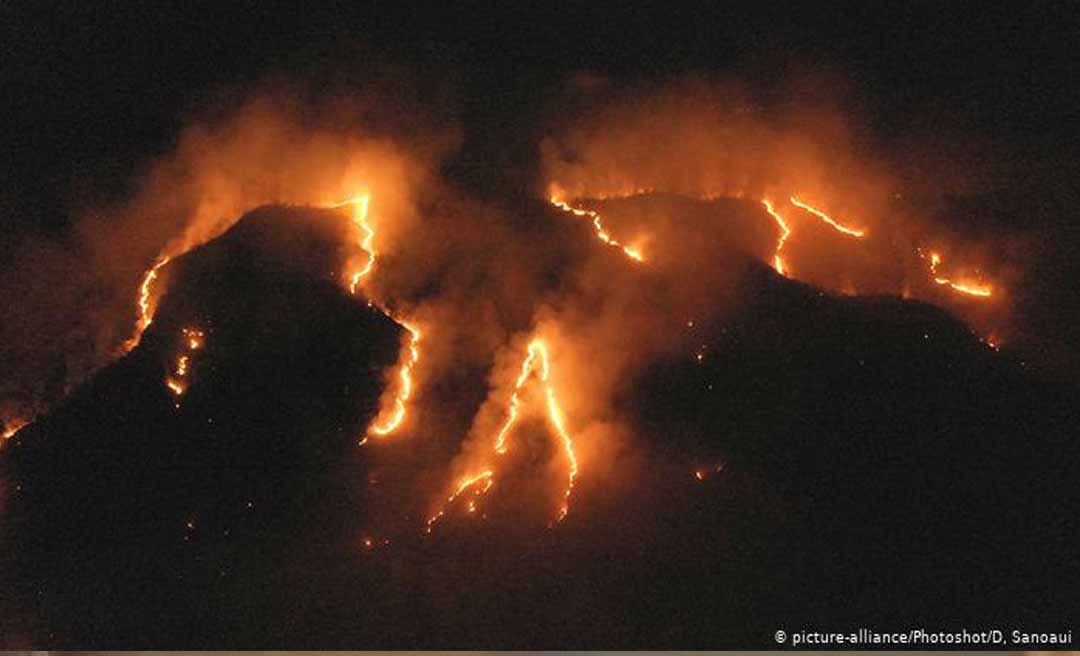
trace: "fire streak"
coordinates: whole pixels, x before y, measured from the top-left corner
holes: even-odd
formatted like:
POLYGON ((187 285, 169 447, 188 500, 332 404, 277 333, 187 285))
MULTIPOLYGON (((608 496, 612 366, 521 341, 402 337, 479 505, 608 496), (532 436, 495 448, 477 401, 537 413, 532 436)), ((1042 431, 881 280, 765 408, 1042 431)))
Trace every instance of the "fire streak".
POLYGON ((858 238, 865 236, 866 232, 863 230, 855 229, 844 226, 827 215, 823 212, 799 200, 795 196, 791 196, 789 200, 794 205, 816 216, 840 232, 858 238))
MULTIPOLYGON (((417 327, 396 317, 384 308, 378 308, 384 315, 407 330, 411 336, 407 348, 408 356, 399 368, 399 389, 394 399, 393 410, 389 417, 381 422, 377 419, 387 414, 385 410, 380 410, 373 425, 369 427, 368 432, 359 442, 359 446, 366 444, 371 433, 378 437, 386 436, 399 428, 406 418, 407 410, 406 405, 412 394, 413 386, 413 371, 420 358, 419 344, 421 339, 421 332, 417 327)), ((349 288, 351 294, 356 295, 360 284, 373 271, 377 256, 374 246, 375 230, 368 222, 370 199, 370 194, 363 194, 329 206, 333 208, 353 207, 352 221, 364 233, 359 245, 367 254, 368 259, 364 267, 350 275, 349 288)))
POLYGON ((134 334, 124 344, 123 349, 124 353, 130 352, 134 347, 138 345, 144 332, 152 323, 154 316, 151 306, 152 292, 153 285, 159 275, 159 270, 171 260, 171 256, 163 255, 158 260, 144 275, 140 288, 140 292, 138 300, 138 308, 139 314, 136 324, 134 334))
POLYGON ((941 261, 940 255, 936 253, 931 253, 929 258, 931 274, 935 282, 940 285, 947 286, 958 292, 972 296, 985 298, 992 296, 992 287, 988 285, 983 285, 967 283, 959 283, 938 275, 937 268, 941 261))
POLYGON ((773 207, 769 200, 763 198, 762 203, 766 210, 773 218, 781 229, 781 234, 778 240, 776 248, 774 252, 774 267, 779 274, 783 275, 787 275, 785 267, 780 255, 786 241, 791 234, 791 230, 782 217, 773 207))
POLYGON ((11 438, 20 430, 24 427, 29 424, 29 421, 17 418, 6 422, 4 430, 0 435, 0 438, 5 441, 11 438))
POLYGON ((395 408, 393 414, 385 422, 373 424, 369 430, 377 436, 385 436, 398 428, 406 417, 406 404, 411 396, 413 385, 412 372, 420 357, 419 344, 421 337, 420 331, 408 323, 403 321, 399 322, 411 335, 409 343, 407 347, 409 355, 408 360, 399 368, 400 387, 395 399, 395 408))
POLYGON ((360 243, 361 248, 367 253, 368 259, 364 267, 350 276, 350 293, 355 295, 359 284, 373 269, 376 258, 373 242, 375 235, 374 229, 367 223, 370 200, 370 195, 365 194, 330 206, 332 208, 338 208, 350 206, 354 209, 352 219, 355 225, 362 231, 364 235, 360 243))
POLYGON ((434 515, 428 519, 425 532, 430 533, 435 523, 444 516, 449 506, 463 493, 479 483, 483 482, 485 484, 475 494, 479 496, 487 492, 494 483, 493 478, 494 472, 491 470, 487 470, 475 476, 465 478, 454 492, 449 495, 443 507, 434 515))
MULTIPOLYGON (((500 455, 506 452, 506 438, 517 419, 519 398, 518 393, 533 373, 538 371, 540 380, 544 386, 548 418, 558 435, 569 464, 567 484, 555 523, 561 521, 569 513, 569 501, 579 470, 579 466, 572 439, 565 426, 561 409, 558 403, 553 386, 550 381, 550 365, 546 346, 541 339, 537 338, 530 343, 508 405, 508 416, 497 435, 493 450, 500 455)), ((492 483, 493 470, 489 469, 478 475, 465 477, 459 483, 456 491, 448 497, 447 501, 439 511, 428 520, 427 532, 431 532, 432 525, 445 515, 449 506, 461 493, 481 480, 487 480, 487 484, 477 495, 481 495, 489 489, 492 483)), ((469 512, 475 512, 475 505, 470 503, 469 512)))
POLYGON ((644 258, 640 251, 628 246, 623 245, 612 237, 603 227, 599 213, 591 210, 576 208, 565 202, 553 197, 549 201, 557 207, 563 210, 574 214, 578 216, 587 216, 591 218, 593 223, 596 235, 601 241, 611 246, 620 248, 628 257, 638 262, 643 262, 644 258))

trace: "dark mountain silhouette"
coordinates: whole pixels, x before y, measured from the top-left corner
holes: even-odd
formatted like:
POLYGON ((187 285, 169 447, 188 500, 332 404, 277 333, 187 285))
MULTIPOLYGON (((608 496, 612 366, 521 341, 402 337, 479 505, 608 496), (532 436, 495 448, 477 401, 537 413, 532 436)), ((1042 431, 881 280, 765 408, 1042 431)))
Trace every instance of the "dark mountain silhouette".
POLYGON ((743 268, 735 311, 697 329, 708 357, 669 357, 645 370, 618 403, 642 442, 602 482, 582 475, 571 516, 551 529, 515 521, 510 512, 466 524, 450 518, 428 537, 421 526, 367 546, 373 451, 355 445, 377 405, 385 369, 396 361, 402 332, 390 319, 340 289, 345 223, 336 212, 266 207, 250 214, 224 236, 171 263, 164 275, 168 290, 141 344, 7 444, 1 460, 7 488, 3 533, 1 642, 84 648, 434 648, 716 648, 767 644, 776 630, 954 628, 1020 621, 1026 629, 1059 630, 1075 610, 1080 506, 1074 474, 1080 454, 1074 435, 1080 412, 1075 388, 1039 381, 1007 352, 995 353, 959 322, 933 306, 891 298, 835 296, 780 277, 757 261, 731 256, 743 268), (206 348, 192 358, 192 384, 177 406, 162 381, 175 357, 180 330, 194 324, 206 332, 206 348))

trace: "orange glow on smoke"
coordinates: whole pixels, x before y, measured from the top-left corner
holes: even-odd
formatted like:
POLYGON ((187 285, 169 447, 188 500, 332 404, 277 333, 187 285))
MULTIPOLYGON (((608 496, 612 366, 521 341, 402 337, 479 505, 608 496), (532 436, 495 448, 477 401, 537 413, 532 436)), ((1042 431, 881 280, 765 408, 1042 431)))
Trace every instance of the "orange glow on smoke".
POLYGON ((373 243, 376 231, 367 223, 370 200, 370 194, 363 194, 330 206, 332 208, 339 208, 349 206, 353 208, 352 217, 353 223, 364 233, 359 246, 367 253, 368 258, 365 266, 351 274, 349 281, 349 287, 350 293, 355 295, 359 284, 372 270, 375 264, 376 256, 373 243))
POLYGON ((793 195, 789 200, 794 205, 814 215, 838 231, 847 235, 859 238, 865 236, 866 232, 862 230, 850 228, 843 225, 836 221, 820 210, 800 201, 793 195))
POLYGON ((586 216, 591 218, 597 238, 601 241, 611 246, 620 248, 628 257, 638 262, 643 262, 644 258, 640 251, 631 247, 623 245, 617 241, 604 229, 599 213, 591 210, 576 208, 565 202, 555 197, 551 197, 550 202, 557 207, 576 216, 586 216))
POLYGON ((153 286, 159 274, 159 270, 172 259, 168 256, 161 256, 157 262, 145 272, 140 288, 138 302, 138 317, 133 335, 123 344, 123 353, 129 352, 138 345, 144 332, 151 324, 153 320, 153 311, 151 307, 153 286))
MULTIPOLYGON (((568 462, 567 481, 555 522, 559 522, 566 517, 569 511, 569 502, 579 470, 579 466, 572 438, 567 430, 550 376, 551 369, 546 345, 539 337, 530 342, 508 405, 507 418, 498 433, 494 445, 494 451, 500 455, 506 453, 506 438, 518 416, 519 392, 533 374, 537 373, 544 387, 547 416, 557 435, 568 462)), ((483 480, 488 481, 477 496, 487 491, 493 483, 494 470, 489 468, 478 474, 464 477, 439 511, 428 520, 427 531, 431 531, 432 525, 446 514, 448 508, 461 493, 483 480)), ((475 512, 475 505, 470 504, 469 513, 475 512)))
POLYGON ((770 201, 766 199, 762 199, 762 203, 766 210, 773 218, 781 230, 781 234, 778 240, 773 259, 775 270, 782 275, 787 275, 786 268, 780 255, 786 241, 791 234, 791 230, 780 214, 775 210, 770 201))

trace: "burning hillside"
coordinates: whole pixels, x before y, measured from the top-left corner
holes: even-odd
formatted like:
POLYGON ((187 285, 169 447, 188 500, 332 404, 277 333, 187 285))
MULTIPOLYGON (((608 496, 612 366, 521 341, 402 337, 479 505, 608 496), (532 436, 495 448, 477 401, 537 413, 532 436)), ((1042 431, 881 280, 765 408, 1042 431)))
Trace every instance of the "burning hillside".
MULTIPOLYGON (((670 281, 617 252, 591 245, 589 227, 538 200, 529 212, 585 246, 558 263, 582 271, 572 289, 559 282, 545 292, 567 298, 487 362, 455 360, 439 340, 483 325, 424 305, 440 293, 424 289, 401 311, 429 326, 418 357, 413 332, 377 300, 349 292, 350 264, 358 262, 354 213, 332 209, 264 208, 247 216, 224 235, 160 268, 153 298, 154 315, 137 347, 8 444, 8 602, 22 609, 21 623, 58 644, 180 644, 393 645, 472 645, 481 634, 493 645, 639 644, 697 646, 739 643, 795 611, 860 622, 900 616, 909 597, 941 600, 940 612, 1035 612, 1041 621, 1068 606, 1045 592, 1077 565, 1055 546, 1073 530, 1053 519, 1077 508, 1068 485, 1074 393, 1035 383, 961 324, 930 306, 889 297, 851 298, 791 282, 753 256, 714 242, 699 257, 723 259, 723 275, 696 290, 724 312, 656 312, 671 301, 670 281), (1004 567, 1017 552, 1044 554, 1046 570, 1024 572, 1037 587, 947 593, 939 573, 976 578, 986 568, 1004 567), (631 357, 624 337, 607 350, 590 341, 612 329, 596 320, 615 302, 627 336, 657 334, 658 346, 646 363, 631 357), (1002 493, 1044 509, 1036 530, 1025 517, 999 514, 1002 493), (409 419, 384 439, 372 439, 385 416, 395 417, 405 402, 409 419), (654 581, 647 594, 623 595, 625 571, 654 581), (609 299, 611 276, 632 276, 635 291, 609 299), (409 395, 401 373, 416 365, 419 376, 409 395), (880 581, 863 578, 869 569, 896 573, 880 581), (862 601, 853 607, 836 596, 854 591, 862 601), (1009 542, 974 539, 991 529, 1009 542), (614 390, 598 413, 596 391, 614 390), (713 601, 705 608, 691 602, 706 593, 713 601), (657 608, 658 598, 688 600, 657 608), (1033 465, 1061 457, 1053 470, 1033 465)), ((390 255, 376 260, 373 276, 394 265, 390 255)))
POLYGON ((1048 625, 1067 619, 1068 599, 1058 583, 1075 577, 1078 497, 1072 486, 1078 389, 1040 375, 1010 343, 1025 327, 1014 311, 1023 240, 994 241, 927 213, 886 165, 858 148, 838 110, 819 106, 793 113, 759 108, 724 87, 685 81, 573 98, 540 144, 541 167, 533 189, 475 195, 444 175, 457 128, 375 99, 263 90, 222 115, 192 123, 122 201, 80 219, 77 256, 49 261, 18 254, 3 287, 26 310, 5 328, 12 372, 3 384, 2 615, 5 635, 51 645, 317 646, 710 647, 742 644, 801 618, 847 623, 915 623, 925 614, 968 622, 999 615, 1048 625))

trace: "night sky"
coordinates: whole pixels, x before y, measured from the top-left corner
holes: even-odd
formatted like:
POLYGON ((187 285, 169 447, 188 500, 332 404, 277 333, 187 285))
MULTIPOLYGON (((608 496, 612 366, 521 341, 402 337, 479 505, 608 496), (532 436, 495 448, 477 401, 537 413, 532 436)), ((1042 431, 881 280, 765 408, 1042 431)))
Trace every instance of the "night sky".
POLYGON ((521 165, 535 158, 535 124, 547 96, 570 74, 586 71, 628 80, 656 78, 695 71, 736 75, 765 90, 794 70, 831 69, 850 81, 850 101, 875 140, 931 129, 964 139, 989 140, 1013 158, 1046 149, 1057 165, 1076 158, 1078 114, 1076 38, 1080 17, 1069 3, 896 2, 817 6, 800 3, 740 3, 641 3, 615 9, 579 3, 504 6, 462 2, 449 6, 402 3, 319 3, 310 7, 238 3, 191 3, 163 8, 116 3, 8 3, 3 9, 3 128, 4 222, 17 230, 61 227, 78 190, 120 189, 140 161, 168 149, 184 116, 223 88, 278 74, 304 75, 318 70, 362 76, 373 66, 405 66, 463 119, 469 140, 451 168, 478 187, 494 184, 505 162, 521 165))

